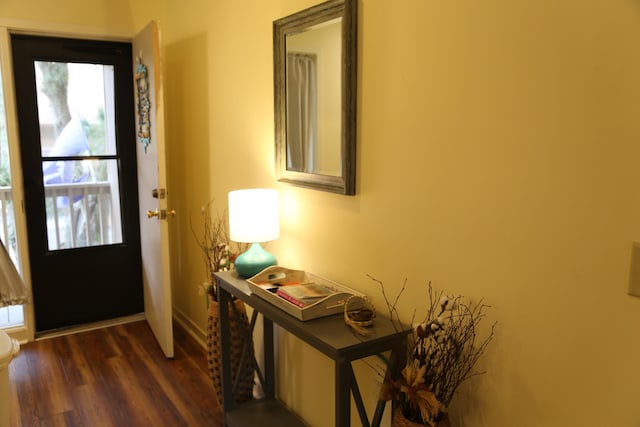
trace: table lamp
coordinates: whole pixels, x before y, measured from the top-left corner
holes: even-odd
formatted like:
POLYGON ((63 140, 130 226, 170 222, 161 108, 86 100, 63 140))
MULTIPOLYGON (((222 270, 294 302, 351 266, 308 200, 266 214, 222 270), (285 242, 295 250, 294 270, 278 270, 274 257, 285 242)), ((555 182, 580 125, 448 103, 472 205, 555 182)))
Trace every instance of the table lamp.
POLYGON ((278 192, 274 189, 243 189, 229 192, 228 199, 229 209, 229 223, 230 239, 237 242, 251 243, 250 248, 235 259, 235 268, 241 278, 246 278, 252 277, 267 267, 277 264, 276 257, 263 248, 260 243, 278 239, 279 233, 278 192))

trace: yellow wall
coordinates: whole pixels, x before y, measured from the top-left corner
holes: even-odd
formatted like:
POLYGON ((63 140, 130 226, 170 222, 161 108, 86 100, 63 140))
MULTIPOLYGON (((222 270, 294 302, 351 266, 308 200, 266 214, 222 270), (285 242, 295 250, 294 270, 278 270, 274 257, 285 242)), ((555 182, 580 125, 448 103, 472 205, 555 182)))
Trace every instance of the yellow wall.
MULTIPOLYGON (((204 329, 206 304, 195 287, 206 278, 188 219, 197 222, 200 207, 213 197, 224 208, 228 190, 258 186, 279 187, 282 199, 282 238, 269 245, 282 265, 309 270, 370 294, 382 310, 381 292, 365 274, 384 280, 388 292, 395 295, 406 278, 409 285, 400 305, 405 315, 425 306, 425 284, 473 298, 485 298, 493 307, 489 319, 498 321, 497 334, 479 366, 488 372, 465 383, 451 408, 452 418, 460 426, 637 426, 640 421, 637 391, 640 380, 640 300, 626 295, 631 242, 640 239, 640 54, 640 4, 627 0, 498 0, 402 1, 360 0, 357 196, 348 197, 276 184, 273 164, 272 20, 316 3, 310 0, 195 0, 147 2, 131 0, 131 11, 122 10, 122 21, 108 7, 69 0, 64 4, 85 6, 71 15, 24 6, 22 0, 5 0, 0 7, 2 17, 15 17, 140 29, 150 18, 159 18, 163 27, 172 194, 179 216, 174 229, 173 265, 176 309, 204 329)), ((314 426, 332 425, 332 375, 329 361, 285 336, 279 354, 291 373, 289 388, 280 390, 285 399, 314 426)), ((377 388, 371 369, 360 363, 356 368, 368 402, 372 402, 377 388)))
POLYGON ((43 0, 29 0, 25 1, 15 0, 9 0, 0 2, 0 19, 15 21, 24 21, 40 23, 47 23, 49 28, 59 29, 61 25, 81 26, 93 29, 108 29, 112 35, 119 35, 124 32, 130 34, 133 23, 130 0, 94 0, 90 1, 64 0, 54 2, 43 0))

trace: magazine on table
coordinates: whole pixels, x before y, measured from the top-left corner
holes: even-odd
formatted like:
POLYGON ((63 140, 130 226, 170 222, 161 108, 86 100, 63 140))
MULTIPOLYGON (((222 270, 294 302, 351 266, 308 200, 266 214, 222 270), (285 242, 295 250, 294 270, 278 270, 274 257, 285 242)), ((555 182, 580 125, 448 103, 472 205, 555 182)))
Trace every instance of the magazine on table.
POLYGON ((314 303, 321 299, 331 295, 336 292, 318 283, 309 282, 307 283, 283 285, 278 287, 276 291, 277 295, 300 307, 304 307, 314 303))
POLYGON ((250 290, 258 296, 281 309, 301 321, 305 321, 342 313, 347 299, 352 295, 364 295, 356 291, 338 283, 302 270, 296 270, 280 266, 271 266, 247 280, 250 290))

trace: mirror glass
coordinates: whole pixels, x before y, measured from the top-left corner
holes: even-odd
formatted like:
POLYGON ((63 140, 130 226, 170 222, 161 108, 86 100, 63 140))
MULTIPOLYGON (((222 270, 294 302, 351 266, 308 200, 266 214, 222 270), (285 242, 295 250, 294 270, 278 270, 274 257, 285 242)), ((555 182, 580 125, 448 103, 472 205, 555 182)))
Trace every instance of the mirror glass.
POLYGON ((286 117, 287 129, 286 146, 287 170, 337 176, 341 175, 340 154, 340 132, 341 128, 340 105, 341 78, 340 71, 342 18, 338 18, 312 27, 300 33, 286 36, 286 62, 285 66, 286 86, 286 117))
POLYGON ((331 0, 274 22, 274 57, 276 140, 276 157, 279 180, 308 187, 345 194, 355 194, 355 93, 356 1, 346 0, 331 0))

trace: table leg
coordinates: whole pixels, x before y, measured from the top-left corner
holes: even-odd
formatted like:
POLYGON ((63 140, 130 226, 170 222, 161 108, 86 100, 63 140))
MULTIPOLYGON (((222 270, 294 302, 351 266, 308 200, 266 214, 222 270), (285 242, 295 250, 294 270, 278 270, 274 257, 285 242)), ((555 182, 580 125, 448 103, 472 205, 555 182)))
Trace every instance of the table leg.
MULTIPOLYGON (((393 347, 389 357, 389 365, 385 372, 383 383, 387 383, 389 380, 393 370, 397 371, 399 366, 403 366, 405 362, 406 353, 406 337, 402 337, 393 347)), ((387 403, 385 400, 379 400, 377 404, 372 422, 372 427, 377 427, 380 425, 387 403)), ((395 405, 392 401, 391 408, 392 417, 395 409, 395 405)))
MULTIPOLYGON (((234 402, 232 388, 232 382, 230 353, 227 351, 221 351, 221 358, 222 386, 223 407, 225 413, 233 408, 234 402)), ((230 299, 230 294, 218 286, 218 298, 220 318, 220 344, 222 349, 231 347, 231 341, 229 327, 229 313, 227 309, 230 299)))
POLYGON ((275 368, 274 345, 273 321, 262 315, 263 323, 263 329, 264 363, 265 363, 264 370, 265 381, 264 388, 265 397, 270 398, 275 398, 275 368))
POLYGON ((336 361, 335 368, 335 423, 336 427, 350 427, 351 393, 351 379, 352 378, 350 361, 336 361))

